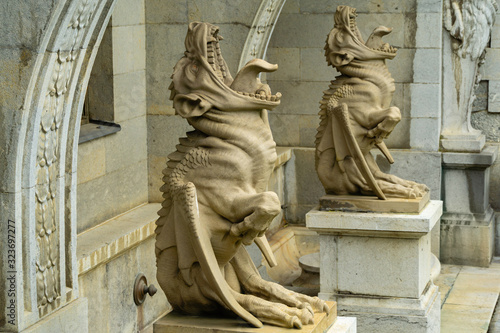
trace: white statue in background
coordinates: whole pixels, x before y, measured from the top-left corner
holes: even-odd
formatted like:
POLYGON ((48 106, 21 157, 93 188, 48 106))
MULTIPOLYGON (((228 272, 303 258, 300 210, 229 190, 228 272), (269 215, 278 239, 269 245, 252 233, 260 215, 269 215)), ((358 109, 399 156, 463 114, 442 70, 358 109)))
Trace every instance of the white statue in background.
POLYGON ((445 150, 479 152, 484 145, 484 135, 478 130, 472 128, 470 118, 475 97, 474 91, 481 79, 477 69, 484 61, 485 50, 488 43, 498 8, 496 0, 444 0, 444 26, 449 32, 450 36, 444 36, 443 67, 443 100, 442 137, 441 144, 445 150))

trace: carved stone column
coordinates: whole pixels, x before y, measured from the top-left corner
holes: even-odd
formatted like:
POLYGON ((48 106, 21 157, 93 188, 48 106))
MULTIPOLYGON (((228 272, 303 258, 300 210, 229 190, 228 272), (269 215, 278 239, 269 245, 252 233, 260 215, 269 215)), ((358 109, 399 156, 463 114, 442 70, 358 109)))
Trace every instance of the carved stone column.
POLYGON ((481 79, 477 69, 483 63, 485 51, 495 19, 497 7, 496 0, 444 0, 444 9, 443 60, 443 108, 441 139, 441 146, 443 150, 443 191, 444 211, 441 227, 441 262, 468 265, 488 266, 492 257, 494 228, 492 210, 489 204, 489 168, 496 159, 496 150, 485 147, 485 135, 471 126, 470 120, 475 88, 481 79))

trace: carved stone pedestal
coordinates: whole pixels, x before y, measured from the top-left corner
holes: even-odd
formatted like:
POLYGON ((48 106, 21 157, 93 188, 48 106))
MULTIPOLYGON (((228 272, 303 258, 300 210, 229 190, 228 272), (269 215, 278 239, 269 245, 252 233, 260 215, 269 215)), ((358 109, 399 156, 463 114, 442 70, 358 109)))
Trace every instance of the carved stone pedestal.
POLYGON ((461 151, 474 152, 479 153, 483 148, 485 144, 485 135, 479 131, 475 131, 475 132, 467 134, 462 134, 452 135, 442 134, 441 144, 444 149, 450 151, 461 151))
POLYGON ((497 147, 485 147, 481 153, 455 153, 447 152, 443 153, 443 190, 444 212, 441 223, 441 261, 445 263, 487 267, 492 259, 494 247, 494 213, 489 203, 489 168, 497 158, 497 147))
POLYGON ((442 201, 430 201, 420 213, 409 214, 393 213, 360 213, 335 211, 327 212, 312 210, 306 216, 307 227, 318 232, 320 239, 320 299, 337 300, 339 314, 357 317, 359 332, 439 332, 440 324, 440 299, 438 289, 430 280, 431 260, 431 230, 438 221, 442 213, 442 201))
POLYGON ((316 324, 306 325, 300 330, 284 328, 273 326, 265 325, 261 328, 253 328, 241 319, 237 318, 224 318, 211 316, 191 316, 173 312, 166 315, 155 323, 153 333, 234 333, 238 332, 259 333, 287 333, 291 332, 310 333, 356 333, 356 318, 337 317, 337 308, 335 302, 327 302, 330 309, 330 313, 316 313, 314 318, 316 324))

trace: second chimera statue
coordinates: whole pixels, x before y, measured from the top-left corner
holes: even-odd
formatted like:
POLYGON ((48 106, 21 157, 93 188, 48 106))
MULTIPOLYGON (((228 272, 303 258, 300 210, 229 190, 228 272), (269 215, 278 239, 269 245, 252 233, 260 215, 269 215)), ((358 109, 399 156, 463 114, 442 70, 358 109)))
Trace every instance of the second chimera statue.
POLYGON ((395 88, 394 81, 384 61, 396 57, 396 49, 381 40, 383 36, 390 33, 392 29, 382 26, 376 28, 365 43, 356 24, 356 9, 346 6, 339 6, 334 16, 335 24, 326 41, 325 54, 328 64, 336 68, 342 74, 332 81, 321 102, 320 113, 321 120, 316 139, 316 171, 327 193, 341 195, 350 194, 375 195, 382 200, 387 197, 414 198, 422 197, 428 190, 427 186, 410 181, 382 172, 379 168, 370 152, 371 148, 378 147, 390 163, 394 162, 392 157, 383 140, 390 134, 401 118, 400 110, 391 104, 395 88))

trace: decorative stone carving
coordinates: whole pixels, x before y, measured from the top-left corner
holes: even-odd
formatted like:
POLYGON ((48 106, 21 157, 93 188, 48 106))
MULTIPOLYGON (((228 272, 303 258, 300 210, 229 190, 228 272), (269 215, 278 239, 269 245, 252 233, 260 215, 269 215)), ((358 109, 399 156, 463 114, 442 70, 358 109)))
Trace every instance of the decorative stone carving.
POLYGON ((450 34, 444 34, 443 63, 443 101, 442 134, 441 146, 447 151, 480 152, 485 142, 485 137, 480 131, 473 128, 470 121, 472 106, 475 98, 474 91, 481 79, 477 69, 484 61, 485 49, 489 40, 492 27, 494 23, 498 6, 495 0, 444 0, 444 27, 450 34))
POLYGON ((165 199, 160 210, 156 233, 157 279, 174 309, 193 314, 208 312, 222 313, 230 310, 254 326, 261 327, 263 322, 284 327, 300 327, 311 322, 315 311, 328 311, 328 306, 318 298, 294 293, 277 284, 266 281, 261 278, 243 244, 257 243, 270 264, 276 264, 264 233, 272 220, 280 211, 280 203, 276 193, 264 191, 276 159, 275 144, 265 117, 261 117, 262 109, 272 109, 279 105, 280 93, 272 94, 268 85, 261 83, 257 76, 261 72, 275 71, 278 67, 258 58, 244 66, 233 80, 221 53, 219 42, 222 38, 217 27, 207 23, 192 22, 189 27, 185 42, 186 52, 174 68, 171 97, 177 114, 185 118, 196 129, 180 140, 177 151, 171 154, 164 173, 164 185, 161 190, 165 199))
MULTIPOLYGON (((4 277, 15 271, 16 288, 14 293, 7 288, 0 288, 0 301, 10 302, 10 310, 5 307, 0 317, 0 332, 19 332, 33 329, 46 332, 67 332, 69 327, 87 330, 87 302, 85 297, 75 301, 80 295, 76 254, 76 161, 81 111, 91 67, 104 29, 107 25, 116 0, 62 0, 53 2, 40 1, 34 6, 14 5, 5 8, 3 24, 10 37, 5 40, 0 61, 6 80, 11 81, 2 99, 2 127, 11 129, 0 136, 0 160, 5 161, 0 168, 4 184, 0 198, 3 215, 16 224, 16 258, 15 269, 4 264, 0 269, 0 276, 4 277), (27 26, 31 26, 30 33, 25 34, 27 26), (65 311, 54 311, 63 306, 65 311)), ((7 258, 7 242, 1 241, 0 256, 7 258)))
POLYGON ((396 55, 396 49, 388 44, 383 42, 381 38, 391 32, 390 28, 381 26, 376 28, 365 43, 356 25, 356 9, 346 6, 339 6, 334 16, 335 26, 328 35, 325 48, 325 54, 328 64, 336 68, 342 74, 330 83, 329 89, 324 92, 319 114, 321 119, 316 138, 316 169, 320 179, 328 194, 351 194, 374 195, 383 200, 387 196, 409 198, 422 197, 428 189, 425 185, 402 179, 382 172, 379 168, 370 152, 373 147, 378 147, 390 163, 394 162, 383 140, 390 134, 401 118, 399 108, 390 105, 395 89, 394 81, 385 63, 386 59, 393 59, 396 55))
POLYGON ((50 306, 57 306, 61 290, 59 275, 60 268, 59 253, 60 240, 59 233, 59 226, 60 220, 57 213, 59 209, 57 200, 58 194, 57 179, 60 155, 59 142, 59 130, 61 126, 64 110, 64 99, 72 68, 71 64, 74 59, 71 54, 63 56, 61 51, 57 57, 53 72, 52 80, 49 85, 49 90, 45 98, 40 126, 40 135, 38 143, 37 166, 36 207, 36 236, 38 248, 38 257, 35 263, 37 280, 37 301, 39 310, 43 313, 50 306))
POLYGON ((37 304, 40 316, 43 316, 61 305, 61 271, 60 249, 64 242, 64 238, 61 239, 61 225, 64 221, 59 213, 62 208, 59 198, 65 194, 61 192, 58 178, 61 168, 60 161, 63 154, 60 147, 65 132, 61 129, 66 113, 71 111, 71 106, 67 102, 67 93, 69 84, 72 77, 78 48, 87 29, 98 4, 98 0, 83 0, 71 6, 72 10, 64 19, 69 19, 69 23, 60 34, 60 38, 55 42, 59 49, 54 60, 50 80, 43 103, 43 109, 40 120, 37 160, 36 162, 37 182, 35 193, 36 201, 35 206, 36 230, 36 236, 38 255, 35 262, 36 272, 37 304))

